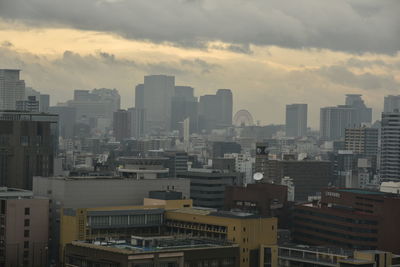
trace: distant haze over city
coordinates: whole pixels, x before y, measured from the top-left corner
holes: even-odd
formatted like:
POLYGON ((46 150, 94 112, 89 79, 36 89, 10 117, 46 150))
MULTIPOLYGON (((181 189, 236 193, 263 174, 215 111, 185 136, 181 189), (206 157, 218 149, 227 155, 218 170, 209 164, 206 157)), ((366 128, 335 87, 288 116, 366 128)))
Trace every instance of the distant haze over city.
POLYGON ((21 0, 2 0, 0 4, 0 68, 16 68, 22 70, 21 77, 27 85, 52 96, 52 105, 72 98, 74 89, 115 88, 120 92, 122 108, 132 107, 134 100, 134 87, 143 82, 143 75, 156 74, 175 75, 176 85, 188 85, 194 87, 196 96, 213 93, 220 88, 231 88, 233 95, 233 110, 247 109, 252 113, 254 120, 266 124, 283 124, 285 119, 285 105, 293 103, 308 103, 309 126, 315 129, 319 127, 319 108, 344 104, 346 93, 362 94, 366 105, 373 109, 373 121, 379 119, 383 106, 383 96, 400 92, 400 17, 400 5, 398 1, 360 0, 344 0, 324 2, 317 0, 285 1, 247 1, 241 0, 227 1, 186 0, 150 1, 69 1, 39 0, 26 2, 21 0))

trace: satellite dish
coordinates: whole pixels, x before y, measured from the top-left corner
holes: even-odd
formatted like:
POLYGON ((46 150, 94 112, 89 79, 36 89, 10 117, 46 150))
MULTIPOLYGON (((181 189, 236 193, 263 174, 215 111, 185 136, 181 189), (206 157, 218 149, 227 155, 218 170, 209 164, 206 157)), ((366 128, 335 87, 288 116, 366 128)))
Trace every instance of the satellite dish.
POLYGON ((253 178, 255 181, 259 181, 263 179, 263 177, 264 177, 262 173, 258 172, 256 172, 255 174, 254 172, 253 178))

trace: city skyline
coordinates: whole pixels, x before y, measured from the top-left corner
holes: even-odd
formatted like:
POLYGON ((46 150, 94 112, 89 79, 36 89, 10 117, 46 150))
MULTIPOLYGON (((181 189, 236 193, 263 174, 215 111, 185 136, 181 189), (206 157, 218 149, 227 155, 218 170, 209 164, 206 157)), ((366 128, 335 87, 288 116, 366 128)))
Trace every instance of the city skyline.
MULTIPOLYGON (((143 76, 155 74, 175 75, 177 85, 190 85, 196 89, 196 96, 208 94, 219 88, 231 88, 234 95, 234 111, 247 108, 261 124, 283 123, 285 104, 300 102, 309 104, 309 126, 318 130, 319 108, 333 103, 341 103, 344 94, 363 94, 366 104, 374 109, 373 120, 379 119, 384 95, 395 94, 400 87, 400 56, 397 50, 399 43, 396 11, 399 7, 397 1, 343 1, 322 5, 315 1, 301 1, 295 7, 274 1, 256 1, 245 4, 238 0, 235 5, 229 7, 226 1, 213 4, 206 1, 188 1, 178 7, 176 0, 160 5, 175 18, 170 23, 164 24, 168 19, 161 15, 156 21, 135 27, 124 21, 120 29, 116 28, 112 19, 135 22, 136 18, 127 18, 125 10, 137 13, 135 6, 138 2, 104 1, 96 7, 89 1, 82 7, 82 11, 92 8, 106 16, 103 22, 85 24, 82 18, 75 21, 70 17, 83 18, 82 13, 67 12, 60 20, 56 15, 64 11, 59 3, 40 0, 39 4, 46 10, 55 14, 51 17, 39 17, 19 1, 7 1, 0 4, 0 68, 19 68, 23 70, 22 77, 29 85, 48 94, 54 94, 52 105, 69 98, 74 89, 115 88, 121 92, 123 108, 131 107, 134 95, 134 86, 143 82, 143 76), (246 22, 235 35, 224 23, 216 29, 210 29, 207 24, 220 22, 219 13, 234 25, 248 15, 246 22), (191 21, 185 16, 174 16, 178 13, 196 15, 198 20, 191 21), (265 11, 265 19, 254 11, 258 9, 265 11), (47 72, 45 80, 37 78, 42 71, 47 72), (313 22, 307 17, 308 12, 316 15, 313 22), (187 22, 185 26, 173 28, 178 22, 187 22), (349 29, 340 26, 343 22, 353 26, 349 29), (113 13, 104 12, 106 8, 113 9, 113 13), (114 14, 122 11, 120 18, 116 18, 114 14), (204 21, 208 14, 211 18, 209 22, 204 21), (337 31, 333 34, 329 27, 333 27, 337 31), (293 13, 293 8, 303 12, 293 13), (243 15, 238 11, 242 6, 243 15)), ((150 4, 142 5, 143 11, 138 17, 156 15, 161 11, 150 4)), ((98 22, 98 16, 93 15, 92 20, 98 22)), ((72 1, 71 6, 79 4, 72 1)))

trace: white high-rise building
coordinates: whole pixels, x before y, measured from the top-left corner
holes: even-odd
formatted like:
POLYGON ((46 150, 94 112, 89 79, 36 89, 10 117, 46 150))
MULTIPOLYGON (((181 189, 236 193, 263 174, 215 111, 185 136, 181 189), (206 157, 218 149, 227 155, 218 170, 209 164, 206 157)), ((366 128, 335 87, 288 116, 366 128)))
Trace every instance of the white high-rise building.
POLYGON ((248 153, 243 154, 233 153, 226 153, 228 154, 224 154, 224 158, 234 158, 235 160, 235 171, 244 174, 244 183, 247 184, 254 183, 253 176, 254 169, 255 163, 255 158, 251 157, 252 156, 248 153))
POLYGON ((20 70, 8 69, 0 69, 0 110, 16 110, 16 101, 20 101, 24 100, 25 90, 25 84, 24 80, 20 80, 20 70))
POLYGON ((147 125, 149 130, 158 128, 161 129, 168 130, 170 125, 171 106, 171 102, 173 97, 175 93, 175 76, 157 75, 144 76, 144 107, 146 110, 146 115, 147 125))
POLYGON ((307 104, 289 104, 291 105, 286 105, 286 125, 285 129, 287 138, 288 137, 302 137, 307 135, 307 104))
POLYGON ((382 112, 381 135, 381 155, 380 162, 381 160, 380 174, 382 179, 386 181, 389 180, 400 181, 400 114, 399 110, 394 112, 382 112))

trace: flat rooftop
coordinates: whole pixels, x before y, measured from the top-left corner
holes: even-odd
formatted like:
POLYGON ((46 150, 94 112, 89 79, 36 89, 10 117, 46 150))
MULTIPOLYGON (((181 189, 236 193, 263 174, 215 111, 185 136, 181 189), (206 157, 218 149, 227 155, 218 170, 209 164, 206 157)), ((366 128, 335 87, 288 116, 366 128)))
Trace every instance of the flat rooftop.
POLYGON ((183 208, 175 210, 170 211, 172 212, 190 214, 196 215, 211 216, 222 217, 238 219, 245 219, 264 218, 269 218, 266 216, 262 216, 251 213, 244 212, 228 211, 217 211, 216 209, 208 208, 194 207, 192 208, 183 208))
POLYGON ((129 243, 124 240, 118 241, 96 241, 92 242, 82 241, 73 241, 71 245, 87 247, 95 249, 111 250, 122 253, 127 254, 134 254, 150 252, 155 252, 171 250, 181 250, 201 248, 224 247, 234 247, 239 246, 228 241, 219 240, 196 238, 181 238, 165 236, 159 236, 155 237, 147 237, 143 238, 144 241, 135 242, 129 243), (142 245, 148 243, 146 241, 151 241, 151 245, 142 245))

